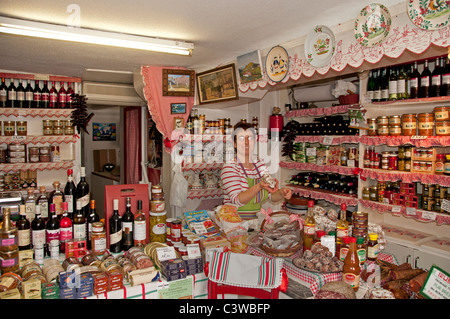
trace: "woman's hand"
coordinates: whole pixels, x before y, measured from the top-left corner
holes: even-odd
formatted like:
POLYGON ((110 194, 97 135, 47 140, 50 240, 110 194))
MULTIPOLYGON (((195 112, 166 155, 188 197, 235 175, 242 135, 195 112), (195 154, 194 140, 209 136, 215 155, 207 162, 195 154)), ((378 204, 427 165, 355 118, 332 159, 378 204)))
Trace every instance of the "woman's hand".
POLYGON ((292 195, 292 192, 290 188, 282 188, 279 190, 284 199, 290 199, 292 195))
POLYGON ((273 188, 270 187, 269 184, 262 181, 259 182, 261 189, 267 190, 268 192, 272 194, 278 191, 279 190, 278 185, 279 187, 279 183, 278 180, 275 179, 276 183, 275 187, 273 188))

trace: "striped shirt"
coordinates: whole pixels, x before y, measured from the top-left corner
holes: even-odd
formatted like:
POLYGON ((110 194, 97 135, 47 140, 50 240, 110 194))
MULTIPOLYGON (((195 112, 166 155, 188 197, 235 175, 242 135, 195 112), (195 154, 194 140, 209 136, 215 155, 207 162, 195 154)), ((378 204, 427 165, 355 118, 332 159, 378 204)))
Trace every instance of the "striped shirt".
POLYGON ((248 178, 257 179, 261 177, 264 173, 267 170, 265 164, 260 160, 256 160, 254 163, 258 169, 254 166, 250 169, 246 168, 244 173, 243 169, 238 162, 228 163, 223 166, 221 173, 221 178, 223 186, 223 204, 234 204, 240 206, 238 207, 245 205, 239 202, 238 195, 249 188, 248 183, 246 177, 245 173, 246 173, 248 178), (261 176, 258 173, 259 169, 261 176))

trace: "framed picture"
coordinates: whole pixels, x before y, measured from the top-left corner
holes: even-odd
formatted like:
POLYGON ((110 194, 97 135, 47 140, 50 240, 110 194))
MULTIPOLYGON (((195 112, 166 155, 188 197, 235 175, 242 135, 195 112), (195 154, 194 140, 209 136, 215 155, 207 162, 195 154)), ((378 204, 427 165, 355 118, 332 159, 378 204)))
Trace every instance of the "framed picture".
POLYGON ((93 132, 93 141, 115 141, 116 139, 116 123, 94 123, 92 124, 93 132))
POLYGON ((184 119, 181 117, 175 117, 173 121, 173 128, 174 130, 179 129, 185 128, 184 127, 184 119))
POLYGON ((163 96, 194 96, 195 78, 195 72, 192 70, 170 69, 163 69, 162 71, 163 75, 162 79, 163 83, 163 96))
POLYGON ((185 114, 186 112, 186 103, 171 103, 171 114, 185 114))
POLYGON ((260 51, 256 50, 251 52, 237 57, 237 66, 239 74, 240 79, 240 83, 248 83, 260 80, 262 79, 262 65, 260 51))
POLYGON ((199 100, 200 104, 228 101, 238 99, 238 92, 235 68, 235 64, 234 63, 223 66, 207 71, 196 74, 199 100))

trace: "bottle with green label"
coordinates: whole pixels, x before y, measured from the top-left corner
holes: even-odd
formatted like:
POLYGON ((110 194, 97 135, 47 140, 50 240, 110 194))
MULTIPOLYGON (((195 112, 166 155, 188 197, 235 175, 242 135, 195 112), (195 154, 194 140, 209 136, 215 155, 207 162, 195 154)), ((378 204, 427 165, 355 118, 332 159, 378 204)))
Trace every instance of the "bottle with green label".
POLYGON ((367 248, 365 243, 365 239, 362 237, 357 237, 357 254, 360 261, 361 266, 362 265, 365 263, 367 255, 367 248))

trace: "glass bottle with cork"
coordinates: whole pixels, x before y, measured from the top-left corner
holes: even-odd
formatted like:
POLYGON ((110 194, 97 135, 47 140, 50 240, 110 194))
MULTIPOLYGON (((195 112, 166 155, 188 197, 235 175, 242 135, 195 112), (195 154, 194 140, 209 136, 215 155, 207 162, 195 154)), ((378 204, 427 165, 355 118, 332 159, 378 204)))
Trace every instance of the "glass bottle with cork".
POLYGON ((307 216, 305 220, 304 228, 303 245, 303 251, 308 250, 310 250, 314 242, 316 221, 315 221, 313 209, 314 205, 314 201, 309 199, 308 203, 308 207, 307 216))
POLYGON ((25 205, 21 204, 19 207, 19 211, 20 217, 18 221, 16 222, 16 226, 18 229, 18 240, 19 250, 26 250, 31 248, 31 224, 26 215, 26 210, 25 205))
POLYGON ((91 239, 93 223, 101 221, 97 212, 96 213, 95 200, 90 200, 90 209, 89 214, 87 217, 87 249, 91 250, 91 239))
POLYGON ((344 260, 343 271, 343 281, 350 285, 354 291, 358 291, 359 287, 360 273, 361 269, 360 265, 360 261, 357 252, 357 246, 356 241, 357 243, 356 237, 346 237, 349 238, 349 247, 348 251, 344 260))
POLYGON ((63 202, 63 213, 60 222, 60 253, 64 254, 65 252, 65 243, 73 238, 73 232, 72 219, 68 216, 69 204, 68 202, 63 202))
POLYGON ((144 247, 146 245, 147 239, 147 224, 145 215, 143 211, 142 210, 142 201, 138 199, 137 204, 137 210, 135 215, 134 216, 134 246, 140 247, 144 247))

